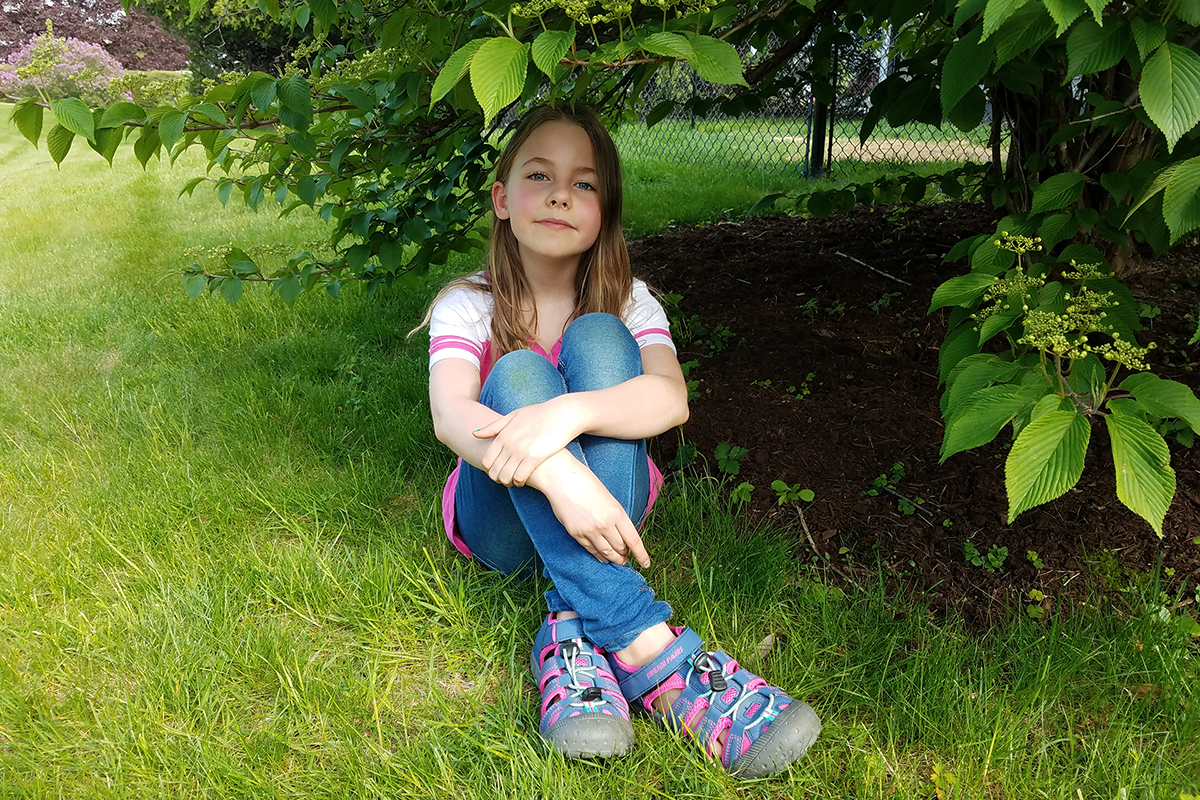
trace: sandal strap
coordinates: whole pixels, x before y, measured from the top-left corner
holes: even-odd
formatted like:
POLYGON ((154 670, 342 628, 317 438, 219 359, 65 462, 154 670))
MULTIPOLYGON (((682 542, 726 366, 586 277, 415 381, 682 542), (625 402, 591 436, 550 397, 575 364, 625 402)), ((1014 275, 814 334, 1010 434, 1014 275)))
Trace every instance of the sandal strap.
POLYGON ((697 651, 702 650, 703 639, 690 628, 683 628, 672 642, 663 650, 661 654, 635 672, 622 674, 623 670, 617 672, 622 693, 628 701, 633 701, 649 693, 670 676, 683 668, 697 651))

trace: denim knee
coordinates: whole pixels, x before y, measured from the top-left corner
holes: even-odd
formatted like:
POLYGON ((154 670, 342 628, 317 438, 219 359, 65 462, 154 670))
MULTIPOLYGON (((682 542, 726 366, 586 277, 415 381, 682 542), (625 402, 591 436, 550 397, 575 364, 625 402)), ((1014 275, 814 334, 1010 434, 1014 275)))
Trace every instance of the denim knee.
POLYGON ((604 388, 618 384, 642 374, 640 348, 625 324, 613 314, 591 313, 579 317, 570 324, 564 333, 558 367, 563 373, 571 391, 586 391, 604 388))
POLYGON ((493 366, 481 390, 480 402, 503 415, 516 409, 544 402, 565 392, 566 386, 561 375, 554 365, 544 357, 528 350, 518 350, 505 354, 493 366))

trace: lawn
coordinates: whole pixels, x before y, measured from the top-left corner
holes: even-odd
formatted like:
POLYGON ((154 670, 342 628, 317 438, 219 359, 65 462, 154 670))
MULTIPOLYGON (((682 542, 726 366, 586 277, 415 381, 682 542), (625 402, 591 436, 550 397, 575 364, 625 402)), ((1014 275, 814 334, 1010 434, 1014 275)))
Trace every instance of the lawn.
MULTIPOLYGON (((1097 592, 1085 606, 1040 622, 1027 618, 979 634, 869 585, 848 592, 834 586, 787 529, 751 528, 710 481, 675 479, 647 527, 651 585, 703 636, 816 707, 825 731, 809 756, 781 778, 740 785, 663 731, 639 721, 634 754, 609 764, 564 763, 537 738, 537 696, 526 664, 544 585, 490 575, 458 556, 442 535, 437 494, 452 459, 431 435, 426 396, 426 336, 405 337, 433 292, 303 296, 293 309, 266 291, 248 292, 234 308, 218 298, 186 299, 175 273, 193 254, 233 243, 288 247, 323 237, 316 218, 221 207, 210 191, 177 198, 178 188, 204 165, 190 156, 143 171, 126 151, 112 168, 81 147, 56 171, 48 155, 22 140, 0 112, 0 797, 610 797, 657 798, 924 797, 1179 798, 1200 792, 1200 649, 1157 615, 1153 575, 1116 602, 1097 592)), ((629 228, 646 233, 673 222, 704 221, 751 205, 770 181, 729 171, 706 188, 684 193, 691 174, 636 161, 629 165, 629 228)))

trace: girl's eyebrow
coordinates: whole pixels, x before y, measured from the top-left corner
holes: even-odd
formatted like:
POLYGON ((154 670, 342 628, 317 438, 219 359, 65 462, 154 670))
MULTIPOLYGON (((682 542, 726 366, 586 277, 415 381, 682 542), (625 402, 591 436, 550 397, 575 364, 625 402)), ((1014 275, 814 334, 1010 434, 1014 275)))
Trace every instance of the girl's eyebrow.
MULTIPOLYGON (((554 166, 554 162, 546 158, 539 156, 535 156, 526 160, 521 168, 527 168, 531 165, 535 164, 540 165, 554 166)), ((576 169, 576 172, 592 173, 593 175, 598 174, 594 168, 587 166, 581 166, 576 169)))

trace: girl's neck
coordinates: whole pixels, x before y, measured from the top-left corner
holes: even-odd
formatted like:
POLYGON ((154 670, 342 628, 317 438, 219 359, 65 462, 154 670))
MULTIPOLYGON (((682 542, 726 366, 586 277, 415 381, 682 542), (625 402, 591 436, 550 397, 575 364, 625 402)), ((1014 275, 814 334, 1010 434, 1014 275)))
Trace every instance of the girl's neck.
POLYGON ((572 264, 546 264, 535 258, 523 260, 522 268, 529 291, 536 315, 530 315, 530 323, 536 318, 536 328, 533 332, 534 338, 543 349, 549 352, 562 333, 575 310, 577 301, 575 281, 578 268, 578 261, 572 264))
POLYGON ((548 302, 552 303, 561 302, 568 298, 574 301, 576 290, 576 276, 579 265, 578 257, 571 262, 548 263, 538 258, 522 254, 522 271, 535 303, 548 302))

